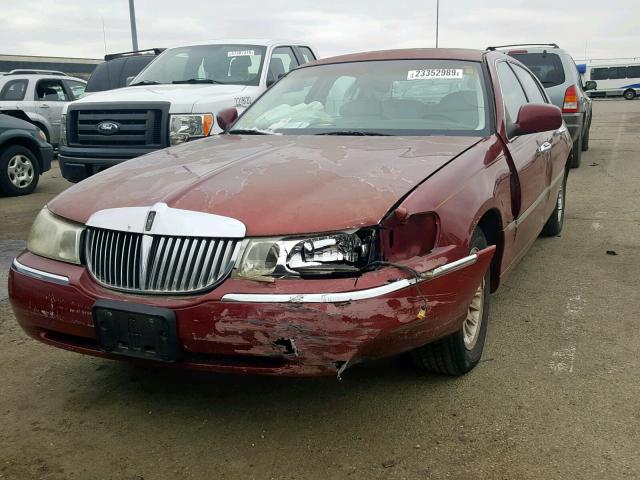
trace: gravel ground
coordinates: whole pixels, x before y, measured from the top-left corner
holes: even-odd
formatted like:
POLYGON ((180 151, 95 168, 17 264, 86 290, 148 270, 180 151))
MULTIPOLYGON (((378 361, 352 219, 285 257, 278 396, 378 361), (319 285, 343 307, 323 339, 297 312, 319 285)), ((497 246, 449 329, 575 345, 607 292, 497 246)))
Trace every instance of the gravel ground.
POLYGON ((638 325, 640 260, 634 253, 640 246, 640 101, 595 101, 590 150, 584 154, 582 167, 571 172, 568 185, 567 214, 562 237, 540 239, 493 299, 491 321, 483 362, 471 374, 459 379, 420 375, 396 359, 348 369, 343 380, 239 377, 141 368, 57 350, 28 339, 17 327, 6 297, 6 270, 15 251, 21 249, 36 211, 51 197, 68 186, 56 169, 46 175, 36 193, 24 198, 0 199, 0 382, 0 479, 298 479, 302 478, 425 479, 607 479, 640 478, 640 366, 638 325))

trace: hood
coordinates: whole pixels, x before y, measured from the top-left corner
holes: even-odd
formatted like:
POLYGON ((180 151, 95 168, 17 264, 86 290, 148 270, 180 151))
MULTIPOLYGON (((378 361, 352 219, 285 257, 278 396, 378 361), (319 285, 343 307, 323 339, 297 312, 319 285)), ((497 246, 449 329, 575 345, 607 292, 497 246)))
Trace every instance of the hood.
MULTIPOLYGON (((186 84, 166 85, 156 85, 128 87, 94 93, 75 102, 71 105, 79 104, 117 102, 152 102, 165 101, 171 103, 171 113, 191 113, 195 104, 207 104, 207 100, 214 103, 218 98, 236 95, 248 87, 242 85, 186 84)), ((206 112, 193 112, 197 113, 208 113, 206 112)))
POLYGON ((135 206, 149 206, 162 201, 171 207, 232 217, 243 222, 247 228, 247 235, 257 236, 322 232, 347 229, 377 224, 399 199, 448 161, 479 141, 479 137, 354 137, 332 136, 248 136, 222 135, 155 152, 115 166, 72 187, 51 201, 48 208, 56 214, 84 224, 91 214, 101 209, 135 206))

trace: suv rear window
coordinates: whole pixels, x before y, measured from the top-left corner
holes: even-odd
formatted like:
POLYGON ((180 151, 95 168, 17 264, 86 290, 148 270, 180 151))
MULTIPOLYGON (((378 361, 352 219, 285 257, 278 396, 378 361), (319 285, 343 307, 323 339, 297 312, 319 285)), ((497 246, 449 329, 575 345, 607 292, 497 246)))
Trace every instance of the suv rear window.
POLYGON ((6 83, 0 92, 0 101, 20 101, 24 99, 28 83, 28 80, 24 79, 18 80, 13 80, 6 83))
POLYGON ((565 72, 559 55, 552 53, 515 53, 511 55, 528 67, 537 77, 545 88, 561 85, 565 82, 565 72))

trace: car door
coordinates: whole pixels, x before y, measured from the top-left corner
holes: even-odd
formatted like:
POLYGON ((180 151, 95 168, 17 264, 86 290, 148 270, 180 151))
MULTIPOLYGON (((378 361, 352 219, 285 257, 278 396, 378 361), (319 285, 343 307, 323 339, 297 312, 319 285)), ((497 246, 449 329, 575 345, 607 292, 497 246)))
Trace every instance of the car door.
MULTIPOLYGON (((542 132, 538 135, 539 149, 546 150, 547 156, 547 190, 548 196, 543 216, 543 222, 547 219, 555 207, 557 194, 562 185, 562 181, 564 178, 566 163, 566 156, 565 151, 560 142, 560 130, 567 127, 563 127, 554 131, 542 132)), ((518 65, 510 64, 523 87, 529 103, 550 103, 544 89, 538 80, 528 71, 518 65)))
POLYGON ((517 213, 514 220, 509 227, 512 245, 513 258, 507 260, 508 264, 519 259, 523 255, 539 234, 546 220, 545 214, 547 206, 549 179, 550 147, 545 143, 550 136, 548 132, 520 135, 516 135, 514 131, 520 108, 528 103, 540 103, 529 101, 521 83, 509 62, 505 60, 495 64, 504 106, 507 137, 505 141, 517 174, 520 192, 517 213))
POLYGON ((36 110, 40 115, 46 119, 51 127, 50 136, 50 143, 57 145, 59 140, 61 117, 65 102, 72 101, 65 88, 61 79, 42 79, 37 81, 35 92, 36 110))

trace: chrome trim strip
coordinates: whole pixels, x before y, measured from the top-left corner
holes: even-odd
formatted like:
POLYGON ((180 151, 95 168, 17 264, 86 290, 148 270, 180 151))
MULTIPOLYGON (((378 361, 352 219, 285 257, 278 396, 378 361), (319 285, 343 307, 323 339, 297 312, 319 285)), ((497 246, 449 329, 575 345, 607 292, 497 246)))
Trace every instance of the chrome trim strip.
MULTIPOLYGON (((267 303, 338 303, 369 299, 388 294, 415 284, 419 281, 415 278, 408 278, 395 281, 391 283, 367 289, 346 292, 301 294, 237 294, 231 293, 223 295, 222 302, 267 303)), ((427 272, 422 273, 423 281, 428 281, 476 263, 479 257, 475 253, 455 261, 441 266, 427 272)))
POLYGON ((12 265, 12 269, 17 272, 30 277, 35 278, 39 280, 47 281, 58 284, 63 285, 68 285, 69 281, 69 278, 64 276, 54 274, 29 267, 22 264, 16 259, 14 259, 12 265))
POLYGON ((551 189, 555 187, 557 183, 563 179, 565 175, 564 171, 556 177, 551 183, 541 194, 529 207, 526 211, 522 213, 519 217, 506 226, 505 230, 509 230, 515 228, 526 220, 527 217, 538 207, 541 202, 545 200, 551 189))

